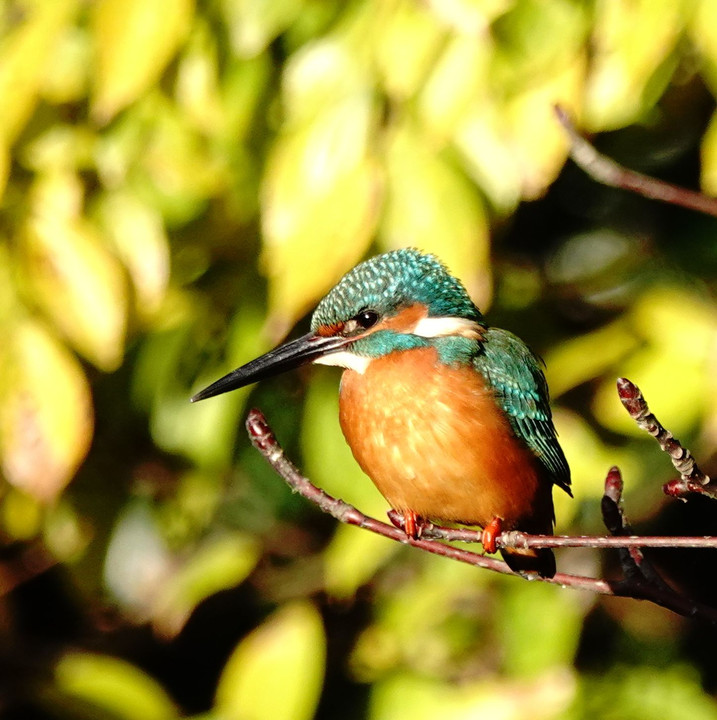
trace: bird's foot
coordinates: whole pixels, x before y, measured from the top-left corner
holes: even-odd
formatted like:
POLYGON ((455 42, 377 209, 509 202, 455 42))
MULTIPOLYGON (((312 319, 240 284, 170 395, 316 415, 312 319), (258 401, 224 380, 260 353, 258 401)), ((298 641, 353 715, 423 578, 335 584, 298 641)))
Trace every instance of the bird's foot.
POLYGON ((411 510, 406 510, 402 512, 392 509, 387 514, 389 519, 393 525, 405 532, 407 536, 414 540, 420 538, 425 528, 430 524, 411 510))
POLYGON ((485 552, 489 554, 494 554, 497 550, 497 538, 502 532, 502 518, 496 517, 482 530, 481 541, 485 552))

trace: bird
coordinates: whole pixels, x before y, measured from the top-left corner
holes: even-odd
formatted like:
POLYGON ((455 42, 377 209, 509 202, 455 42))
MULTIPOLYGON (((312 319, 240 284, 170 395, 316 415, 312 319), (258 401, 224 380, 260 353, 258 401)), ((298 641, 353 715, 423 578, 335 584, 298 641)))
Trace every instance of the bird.
MULTIPOLYGON (((431 521, 480 527, 484 551, 495 554, 498 535, 504 531, 517 530, 532 534, 552 535, 555 521, 552 490, 554 484, 572 497, 570 471, 553 422, 547 384, 539 358, 514 333, 490 326, 462 284, 436 256, 411 248, 402 248, 371 257, 347 272, 317 305, 307 334, 283 344, 227 374, 190 398, 194 403, 311 363, 343 367, 339 392, 339 420, 345 438, 358 464, 391 506, 390 518, 411 538, 417 540, 431 521)), ((557 569, 553 552, 547 548, 499 548, 510 569, 528 578, 553 578, 557 569)))

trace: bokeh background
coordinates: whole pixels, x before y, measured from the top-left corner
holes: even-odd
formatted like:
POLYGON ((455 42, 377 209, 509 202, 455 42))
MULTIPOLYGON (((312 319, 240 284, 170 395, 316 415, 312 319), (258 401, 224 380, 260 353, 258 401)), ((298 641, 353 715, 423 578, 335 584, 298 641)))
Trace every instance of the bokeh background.
MULTIPOLYGON (((664 455, 634 427, 616 399, 615 378, 624 374, 640 385, 658 416, 714 471, 717 442, 716 314, 717 220, 599 186, 566 160, 568 146, 551 107, 561 102, 603 151, 629 167, 717 194, 717 1, 707 0, 6 0, 0 4, 0 559, 0 716, 10 718, 293 720, 419 720, 435 718, 717 719, 715 629, 639 601, 610 599, 478 571, 341 526, 289 492, 247 442, 242 423, 249 403, 263 408, 288 453, 316 483, 380 518, 386 505, 351 459, 337 424, 337 370, 316 367, 195 406, 187 402, 193 391, 307 325, 307 313, 345 270, 372 253, 409 244, 436 253, 463 279, 491 322, 521 334, 546 360, 560 437, 573 470, 575 498, 557 497, 558 532, 602 533, 598 500, 607 468, 618 463, 626 479, 626 512, 641 533, 717 533, 717 506, 698 499, 684 505, 663 498, 659 486, 674 475, 664 455)), ((692 597, 716 604, 714 551, 662 551, 651 556, 671 581, 692 597)), ((611 577, 620 572, 611 554, 568 549, 557 556, 562 570, 611 577)))

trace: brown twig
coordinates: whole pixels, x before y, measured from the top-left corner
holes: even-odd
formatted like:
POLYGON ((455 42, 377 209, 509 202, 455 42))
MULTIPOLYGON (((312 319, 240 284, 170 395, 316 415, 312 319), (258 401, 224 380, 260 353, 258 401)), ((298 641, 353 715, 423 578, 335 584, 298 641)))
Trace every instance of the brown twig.
POLYGON ((654 437, 663 451, 667 453, 674 467, 680 474, 680 478, 670 481, 663 486, 663 491, 669 496, 681 499, 691 493, 696 493, 717 499, 717 484, 700 469, 691 453, 669 431, 665 429, 650 410, 639 388, 626 378, 619 378, 617 382, 618 394, 623 405, 639 427, 654 437))
MULTIPOLYGON (((349 504, 329 495, 305 478, 284 454, 264 416, 257 408, 249 412, 246 425, 252 443, 293 490, 317 505, 321 509, 342 522, 364 528, 388 538, 439 555, 504 574, 514 574, 504 562, 474 552, 452 546, 425 536, 418 539, 411 538, 398 528, 365 515, 349 504)), ((567 587, 585 590, 604 595, 631 597, 647 600, 683 615, 717 622, 717 610, 696 603, 679 595, 670 588, 664 589, 654 583, 625 580, 611 581, 562 573, 558 573, 552 578, 541 580, 567 587)), ((523 535, 525 540, 543 542, 550 538, 523 535)))
POLYGON ((648 198, 658 200, 717 217, 717 198, 710 197, 702 193, 686 189, 625 168, 609 158, 601 154, 584 138, 578 133, 572 120, 564 108, 556 104, 555 112, 559 121, 566 131, 571 143, 570 154, 575 163, 596 181, 609 186, 631 191, 648 198))

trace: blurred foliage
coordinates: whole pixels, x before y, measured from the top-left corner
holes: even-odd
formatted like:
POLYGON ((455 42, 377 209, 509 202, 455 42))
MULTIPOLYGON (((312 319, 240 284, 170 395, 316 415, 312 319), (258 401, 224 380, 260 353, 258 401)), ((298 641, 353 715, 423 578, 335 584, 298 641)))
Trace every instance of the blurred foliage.
MULTIPOLYGON (((717 455, 716 221, 597 186, 566 161, 566 140, 552 113, 555 101, 567 106, 604 152, 638 170, 717 193, 717 2, 711 0, 189 0, 6 0, 0 7, 0 334, 0 716, 11 718, 387 718, 467 717, 592 719, 717 718, 714 631, 637 601, 603 599, 480 572, 418 553, 328 520, 291 493, 248 445, 241 426, 248 399, 264 409, 287 450, 322 487, 379 516, 386 505, 352 460, 337 424, 336 371, 316 368, 195 406, 187 403, 192 391, 270 347, 295 328, 344 271, 369 254, 410 244, 438 253, 463 280, 493 323, 514 329, 546 357, 561 439, 573 469, 576 499, 556 498, 559 532, 601 532, 599 501, 606 469, 619 463, 627 482, 627 512, 643 532, 716 534, 716 513, 707 503, 671 504, 658 491, 672 471, 656 447, 638 433, 616 401, 614 378, 625 374, 641 386, 656 413, 710 466, 717 455)), ((670 578, 695 598, 714 603, 714 552, 669 551, 655 557, 670 578)), ((557 560, 569 572, 615 575, 613 555, 567 550, 557 560)))

